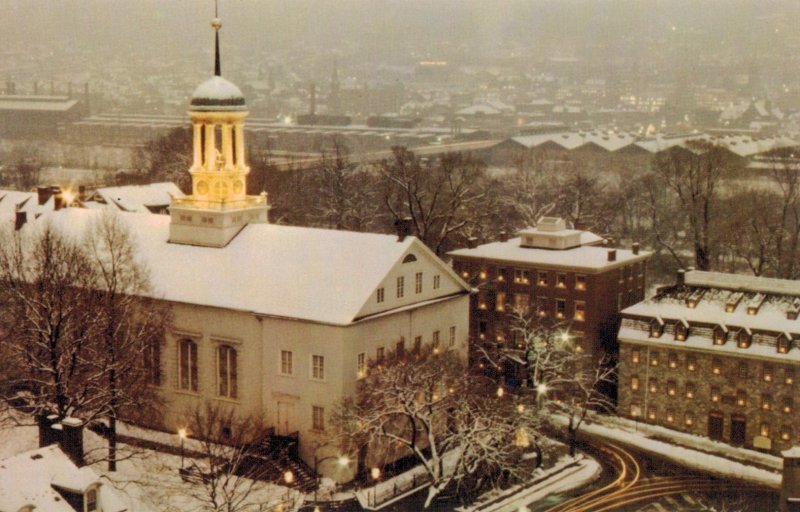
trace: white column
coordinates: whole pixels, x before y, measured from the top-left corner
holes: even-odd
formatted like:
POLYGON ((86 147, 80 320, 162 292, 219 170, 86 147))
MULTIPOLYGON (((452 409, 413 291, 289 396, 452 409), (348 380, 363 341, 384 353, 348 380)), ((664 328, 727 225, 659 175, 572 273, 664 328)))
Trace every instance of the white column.
POLYGON ((243 135, 243 124, 240 122, 235 123, 234 128, 236 131, 236 145, 235 149, 236 153, 236 158, 237 166, 241 168, 245 166, 244 136, 243 135))
POLYGON ((213 124, 205 124, 205 144, 206 166, 208 170, 212 171, 216 169, 215 146, 215 133, 213 124))
POLYGON ((233 170, 233 159, 232 152, 233 152, 231 136, 232 132, 232 124, 227 123, 222 126, 222 141, 224 164, 224 168, 227 170, 233 170))
POLYGON ((193 123, 193 156, 194 160, 193 167, 199 167, 202 163, 202 158, 201 135, 202 125, 198 123, 193 123))

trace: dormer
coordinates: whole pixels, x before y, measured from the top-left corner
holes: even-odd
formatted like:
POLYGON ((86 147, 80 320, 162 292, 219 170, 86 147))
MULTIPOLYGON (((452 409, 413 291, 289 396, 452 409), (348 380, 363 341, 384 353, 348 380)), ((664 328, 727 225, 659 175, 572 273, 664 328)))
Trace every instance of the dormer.
POLYGON ((777 353, 786 354, 792 349, 793 343, 792 335, 787 332, 784 332, 777 336, 776 345, 777 353))
POLYGON ((737 333, 736 337, 737 341, 737 347, 744 349, 749 348, 752 342, 752 333, 748 327, 742 327, 737 333))
POLYGON ((703 295, 704 291, 703 289, 697 289, 690 294, 686 299, 686 306, 691 309, 696 308, 699 302, 703 295))
POLYGON ((766 299, 766 295, 762 293, 758 293, 751 298, 751 299, 747 301, 747 314, 752 316, 756 315, 766 299))
POLYGON ((729 295, 726 301, 725 308, 726 313, 733 313, 741 300, 744 294, 741 292, 734 292, 729 295))
POLYGON ((728 334, 728 329, 724 324, 720 324, 715 326, 713 330, 712 340, 714 345, 723 345, 727 342, 728 334))
POLYGON ((797 320, 798 316, 800 313, 800 298, 795 298, 791 306, 787 309, 786 314, 786 318, 789 320, 797 320))
POLYGON ((675 325, 675 330, 674 339, 677 341, 684 341, 688 338, 689 334, 689 326, 688 322, 684 319, 680 319, 675 325))
POLYGON ((649 337, 653 338, 660 338, 664 331, 664 321, 658 316, 654 318, 650 321, 649 337))

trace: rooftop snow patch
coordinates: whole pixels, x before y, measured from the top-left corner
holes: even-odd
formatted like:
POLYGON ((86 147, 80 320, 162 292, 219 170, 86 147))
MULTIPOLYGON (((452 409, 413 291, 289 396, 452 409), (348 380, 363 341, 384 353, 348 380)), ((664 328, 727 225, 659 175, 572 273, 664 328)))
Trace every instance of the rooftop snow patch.
POLYGON ((220 76, 214 76, 199 85, 195 90, 192 95, 190 103, 192 110, 243 110, 245 106, 245 102, 244 97, 240 89, 234 84, 220 76))
POLYGON ((704 271, 690 271, 685 273, 685 285, 715 288, 722 288, 737 291, 745 291, 786 295, 800 296, 800 281, 761 277, 756 276, 704 271))

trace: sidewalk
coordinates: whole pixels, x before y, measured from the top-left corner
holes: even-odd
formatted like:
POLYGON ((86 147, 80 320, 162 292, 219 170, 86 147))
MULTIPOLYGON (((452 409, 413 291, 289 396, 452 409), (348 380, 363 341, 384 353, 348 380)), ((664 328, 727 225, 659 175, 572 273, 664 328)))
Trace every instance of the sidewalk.
MULTIPOLYGON (((781 480, 782 458, 752 450, 733 446, 703 437, 679 432, 662 427, 636 422, 622 418, 599 416, 595 415, 591 419, 592 423, 584 423, 578 432, 592 434, 619 443, 631 446, 690 468, 723 477, 730 477, 753 482, 773 488, 780 488, 781 480)), ((567 422, 566 417, 554 416, 553 421, 565 427, 567 422)))
POLYGON ((602 469, 600 465, 593 459, 580 455, 575 458, 565 457, 554 466, 544 471, 537 469, 529 482, 501 491, 493 491, 485 495, 475 503, 469 506, 457 508, 455 512, 516 512, 525 509, 526 505, 556 493, 562 492, 581 487, 598 478, 602 469))

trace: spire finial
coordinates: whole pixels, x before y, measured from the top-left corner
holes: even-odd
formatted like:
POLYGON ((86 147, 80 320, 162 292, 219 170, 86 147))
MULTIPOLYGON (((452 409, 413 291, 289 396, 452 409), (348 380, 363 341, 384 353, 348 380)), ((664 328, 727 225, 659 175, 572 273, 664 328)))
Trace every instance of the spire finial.
POLYGON ((214 73, 215 76, 221 76, 220 52, 219 43, 219 31, 222 25, 221 21, 218 15, 218 0, 215 0, 215 17, 211 20, 211 25, 215 32, 215 50, 214 73))

